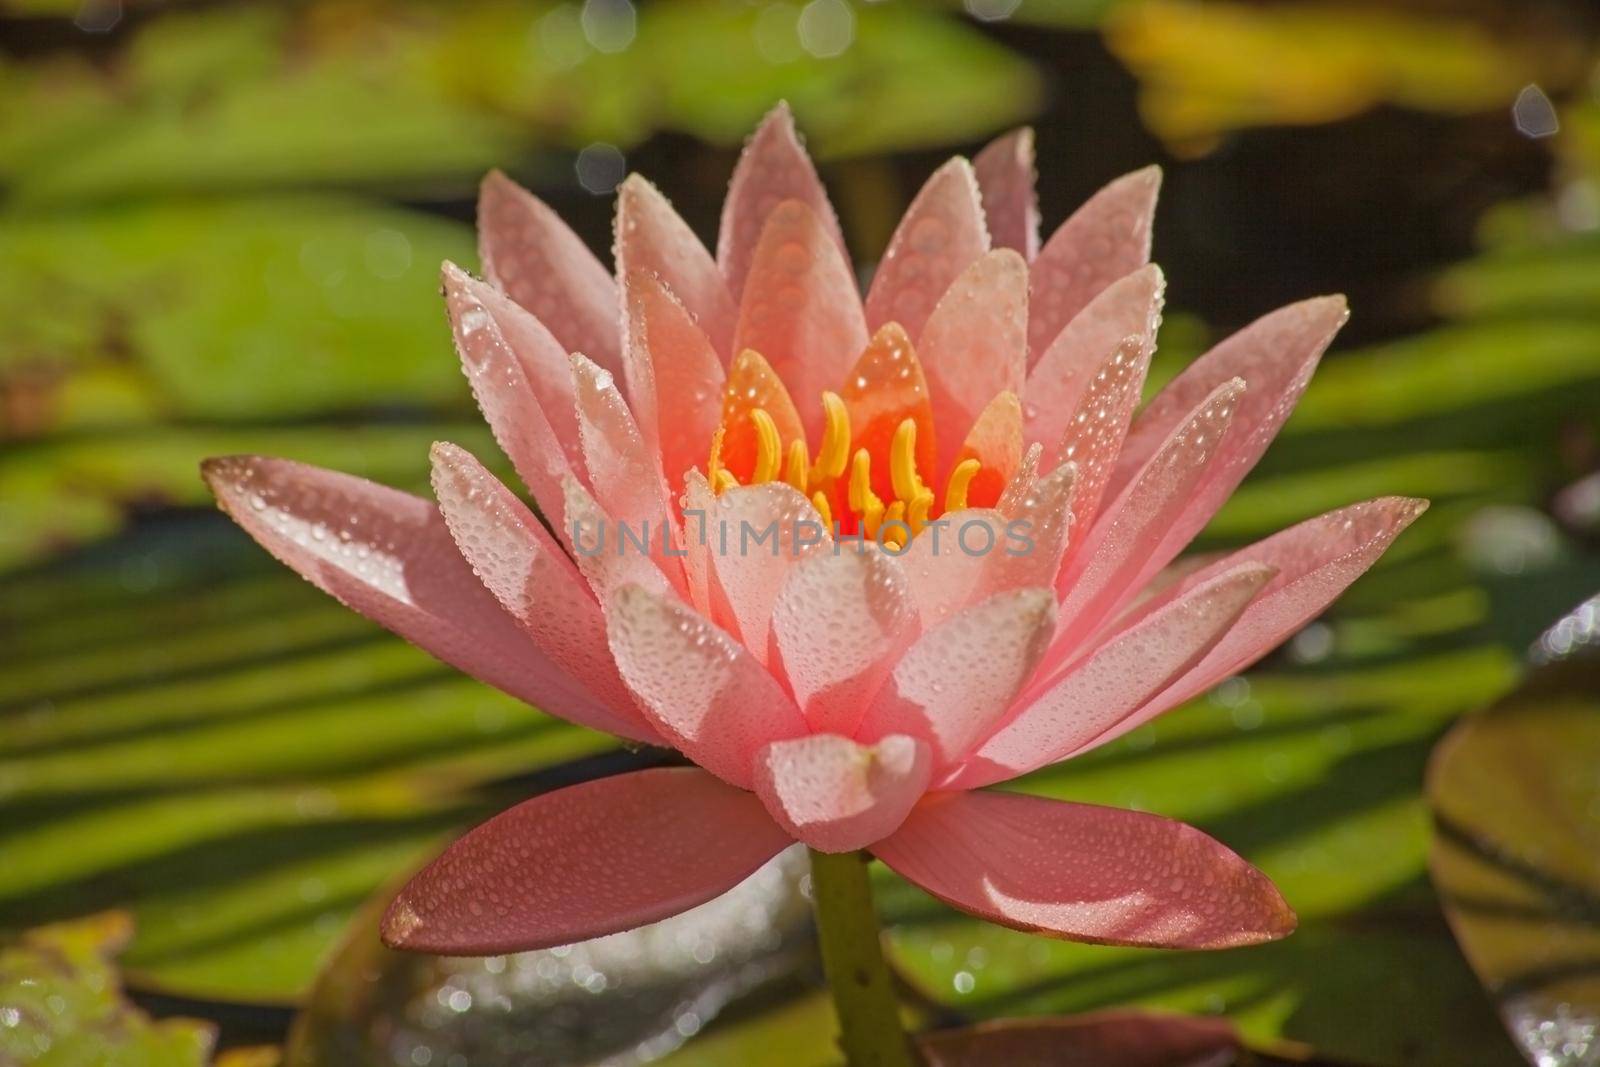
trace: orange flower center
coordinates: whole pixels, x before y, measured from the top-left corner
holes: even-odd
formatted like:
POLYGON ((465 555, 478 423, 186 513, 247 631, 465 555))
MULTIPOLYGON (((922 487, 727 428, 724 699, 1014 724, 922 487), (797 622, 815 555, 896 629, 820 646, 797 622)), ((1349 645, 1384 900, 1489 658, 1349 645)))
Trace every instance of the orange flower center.
POLYGON ((713 491, 783 480, 811 501, 827 525, 837 524, 842 534, 862 534, 900 548, 942 512, 993 505, 1015 469, 1021 450, 1020 406, 1012 393, 997 396, 951 461, 941 496, 929 485, 939 465, 928 384, 908 338, 899 324, 891 323, 878 330, 840 390, 822 392, 814 430, 815 452, 810 449, 805 423, 780 377, 760 354, 747 348, 733 360, 724 392, 721 422, 712 439, 706 474, 713 491))

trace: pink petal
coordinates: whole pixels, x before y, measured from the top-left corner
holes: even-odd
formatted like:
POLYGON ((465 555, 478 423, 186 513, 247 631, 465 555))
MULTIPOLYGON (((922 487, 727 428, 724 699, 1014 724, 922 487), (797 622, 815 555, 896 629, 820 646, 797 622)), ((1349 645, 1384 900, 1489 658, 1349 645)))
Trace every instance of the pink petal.
POLYGON ((644 533, 635 521, 617 519, 606 512, 576 479, 569 478, 563 484, 564 508, 569 526, 563 533, 571 541, 577 566, 600 602, 605 605, 616 590, 627 585, 639 585, 668 596, 683 592, 669 579, 654 555, 660 550, 657 531, 651 529, 649 544, 640 542, 644 533))
POLYGON ((1228 556, 1180 582, 1174 592, 1180 594, 1219 572, 1254 560, 1277 568, 1277 575, 1215 646, 1196 664, 1132 716, 1080 747, 1080 751, 1108 742, 1201 693, 1223 679, 1244 670, 1318 615, 1381 556, 1391 542, 1427 508, 1427 501, 1391 497, 1346 507, 1300 524, 1228 556))
POLYGON ((837 734, 817 734, 771 744, 758 753, 755 790, 774 820, 792 836, 820 852, 845 852, 863 848, 895 832, 925 790, 932 770, 927 744, 906 736, 889 736, 869 748, 837 734))
POLYGON ((856 737, 867 742, 897 733, 927 739, 933 746, 936 766, 944 766, 966 754, 1000 720, 1048 648, 1055 622, 1054 599, 1047 589, 1027 589, 1002 593, 964 611, 924 634, 900 659, 866 715, 856 737))
POLYGON ((1044 470, 1058 463, 1060 445, 1096 372, 1132 337, 1136 339, 1145 362, 1153 351, 1161 313, 1165 281, 1159 267, 1150 264, 1108 286, 1056 336, 1029 373, 1023 394, 1027 441, 1040 443, 1044 449, 1044 470))
MULTIPOLYGON (((511 339, 515 315, 508 311, 513 305, 497 299, 490 288, 474 282, 454 264, 444 265, 443 281, 455 342, 472 391, 497 441, 555 529, 565 531, 562 482, 569 477, 587 477, 571 397, 545 407, 533 382, 538 380, 543 388, 554 388, 544 370, 542 359, 521 358, 543 348, 538 345, 513 347, 511 339)), ((521 325, 530 326, 523 337, 535 336, 537 321, 524 318, 521 325)))
POLYGON ((1071 508, 1076 526, 1085 531, 1092 528, 1132 416, 1138 404, 1152 350, 1138 338, 1126 338, 1087 381, 1054 456, 1061 462, 1074 464, 1078 471, 1071 508))
POLYGON ((970 508, 946 513, 930 524, 906 546, 899 559, 923 628, 931 628, 977 599, 994 553, 1005 551, 1007 517, 996 509, 970 508))
POLYGON ((922 801, 893 836, 873 846, 874 853, 901 875, 952 906, 1001 925, 1076 941, 1191 949, 1226 948, 1277 939, 1292 931, 1296 918, 1270 880, 1234 853, 1193 827, 1154 815, 1007 793, 935 794, 922 801))
POLYGON ((797 134, 788 105, 781 101, 767 116, 745 146, 733 174, 724 204, 718 238, 717 260, 734 300, 739 300, 765 223, 782 200, 797 200, 810 207, 839 250, 844 262, 849 263, 849 254, 834 211, 816 171, 797 134))
POLYGON ((730 355, 736 307, 720 272, 703 245, 662 194, 653 185, 637 174, 628 176, 619 189, 615 234, 617 278, 625 278, 637 270, 657 276, 686 307, 724 361, 730 355))
POLYGON ((1153 166, 1121 177, 1101 189, 1053 233, 1031 266, 1029 349, 1038 359, 1060 333, 1106 286, 1145 265, 1149 261, 1153 218, 1162 172, 1153 166))
POLYGON ((742 297, 735 337, 735 350, 751 349, 762 355, 786 385, 812 441, 821 440, 821 391, 837 389, 868 338, 854 276, 836 241, 811 207, 797 200, 785 200, 770 213, 753 254, 742 297))
POLYGON ((351 476, 272 457, 236 456, 208 459, 201 469, 223 510, 280 561, 341 602, 446 663, 564 719, 608 731, 616 728, 616 715, 555 666, 487 591, 460 555, 439 512, 426 500, 351 476))
POLYGON ((716 351, 687 311, 656 277, 637 271, 624 280, 627 323, 624 363, 630 404, 647 447, 659 453, 662 471, 672 492, 682 490, 685 472, 706 462, 711 438, 718 426, 725 373, 716 351))
POLYGON ((463 557, 490 592, 552 661, 581 682, 615 714, 606 731, 648 743, 662 742, 636 709, 630 693, 620 679, 607 643, 604 617, 587 583, 569 558, 526 506, 468 453, 452 444, 438 443, 432 448, 433 484, 441 512, 463 557))
POLYGON ((1006 538, 990 556, 988 568, 982 580, 984 594, 1025 587, 1053 588, 1075 523, 1069 507, 1074 497, 1077 471, 1069 462, 1035 482, 1030 491, 1005 503, 1006 538))
POLYGON ((1061 640, 1075 642, 1086 640, 1100 623, 1129 601, 1182 547, 1164 550, 1175 524, 1191 505, 1192 495, 1220 455, 1244 386, 1237 378, 1218 387, 1171 436, 1127 490, 1113 502, 1063 570, 1057 587, 1063 591, 1061 640))
POLYGON ((658 730, 691 760, 732 784, 751 789, 755 753, 770 742, 803 735, 808 731, 803 717, 779 684, 742 645, 686 605, 632 585, 619 589, 607 605, 608 636, 621 674, 658 730))
MULTIPOLYGON (((703 518, 712 582, 711 604, 726 607, 730 628, 760 664, 767 665, 773 612, 786 579, 803 558, 830 541, 829 532, 812 503, 786 482, 770 482, 752 486, 736 486, 721 493, 703 518)), ((701 531, 690 523, 686 514, 686 529, 697 538, 701 531)))
POLYGON ((1195 663, 1222 638, 1275 572, 1260 563, 1245 563, 1196 586, 1111 639, 1085 659, 1034 683, 1017 702, 1020 711, 984 743, 950 784, 969 789, 1013 778, 1062 759, 1139 709, 1142 703, 1195 663))
POLYGON ((396 948, 450 955, 495 955, 574 943, 664 919, 705 902, 732 888, 791 842, 755 799, 695 768, 656 768, 583 783, 527 800, 470 831, 409 882, 388 909, 382 924, 383 941, 396 948))
POLYGON ((1002 492, 996 504, 996 509, 1008 518, 1017 513, 1038 483, 1042 446, 1035 442, 1027 447, 1016 470, 1002 492))
POLYGON ((1221 342, 1168 384, 1140 413, 1126 438, 1109 491, 1114 493, 1129 481, 1191 409, 1220 384, 1236 377, 1246 381, 1248 389, 1235 418, 1242 432, 1229 448, 1230 458, 1226 466, 1232 484, 1222 481, 1208 493, 1222 503, 1269 444, 1303 392, 1321 356, 1349 315, 1342 296, 1309 299, 1274 311, 1221 342))
POLYGON ((791 689, 812 728, 820 732, 853 733, 871 695, 877 691, 895 659, 916 634, 916 612, 906 576, 897 560, 879 551, 818 551, 791 569, 772 611, 772 630, 791 689))
POLYGON ((915 342, 919 342, 923 327, 940 298, 970 264, 991 249, 976 178, 971 165, 965 159, 953 159, 936 171, 912 202, 898 226, 874 276, 866 302, 867 326, 874 331, 890 321, 898 322, 915 342))
POLYGON ((655 455, 647 447, 611 375, 578 353, 571 360, 581 438, 594 498, 619 527, 614 532, 620 540, 629 531, 640 545, 676 588, 686 591, 681 562, 670 548, 676 531, 666 487, 655 455))
POLYGON ((928 382, 938 434, 938 479, 947 475, 961 446, 961 433, 976 422, 990 400, 1002 392, 1020 393, 1026 371, 1027 267, 1019 254, 1006 248, 982 256, 961 274, 935 306, 924 327, 918 351, 928 382))
POLYGON ((691 470, 685 480, 684 493, 681 499, 684 556, 683 562, 690 603, 702 614, 722 625, 732 625, 731 609, 714 608, 711 599, 710 516, 714 513, 717 499, 701 470, 691 470))
POLYGON ((1040 244, 1034 141, 1034 131, 1030 128, 1020 128, 995 139, 974 158, 974 169, 980 188, 987 225, 994 247, 1014 249, 1031 262, 1038 255, 1040 244))
POLYGON ((549 206, 496 170, 483 179, 478 206, 479 253, 486 278, 539 320, 557 342, 562 355, 580 350, 613 373, 621 372, 617 317, 617 288, 605 267, 549 206))

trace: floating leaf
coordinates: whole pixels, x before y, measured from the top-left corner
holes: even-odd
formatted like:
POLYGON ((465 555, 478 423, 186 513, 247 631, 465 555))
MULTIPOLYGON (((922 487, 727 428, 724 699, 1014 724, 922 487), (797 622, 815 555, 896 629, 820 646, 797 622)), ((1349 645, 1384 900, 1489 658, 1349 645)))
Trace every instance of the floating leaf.
POLYGON ((104 1065, 108 1067, 199 1067, 209 1061, 214 1035, 209 1025, 185 1019, 152 1020, 124 999, 114 960, 132 933, 131 922, 125 913, 109 912, 74 921, 30 929, 0 948, 0 1062, 17 1064, 104 1065))
POLYGON ((1132 0, 1114 8, 1105 22, 1106 43, 1141 80, 1141 112, 1149 128, 1178 149, 1208 151, 1220 134, 1243 127, 1324 123, 1346 118, 1386 102, 1450 115, 1508 106, 1522 86, 1533 80, 1561 81, 1576 75, 1578 52, 1560 41, 1528 42, 1523 48, 1465 18, 1409 12, 1378 6, 1321 2, 1253 5, 1182 0, 1132 0))
POLYGON ((1571 654, 1571 658, 1536 672, 1520 690, 1488 711, 1465 719, 1438 745, 1429 768, 1428 790, 1437 829, 1429 866, 1462 949, 1498 1005, 1507 1028, 1533 1063, 1559 1065, 1588 1065, 1600 1057, 1600 820, 1600 680, 1594 651, 1597 605, 1591 600, 1548 632, 1535 653, 1543 657, 1571 654))
POLYGON ((1108 1012, 1076 1016, 1021 1020, 1002 1020, 972 1027, 931 1033, 918 1038, 918 1046, 930 1067, 981 1067, 1002 1063, 1012 1067, 1193 1067, 1197 1064, 1219 1067, 1245 1062, 1243 1044, 1233 1027, 1224 1020, 1134 1012, 1108 1012))
POLYGON ((287 1002, 301 996, 326 951, 362 902, 397 871, 414 866, 448 834, 529 792, 584 771, 551 769, 608 748, 607 738, 559 723, 450 670, 378 630, 279 568, 218 515, 165 522, 77 558, 6 580, 0 600, 0 679, 0 854, 28 856, 28 863, 0 865, 0 912, 9 926, 35 924, 126 903, 139 923, 125 963, 137 984, 197 997, 287 1002))
MULTIPOLYGON (((449 959, 385 949, 376 936, 384 898, 365 909, 322 975, 291 1035, 285 1067, 382 1067, 396 1061, 511 1063, 535 1047, 542 1063, 654 1062, 694 1035, 730 1004, 783 981, 795 982, 818 969, 807 904, 798 887, 807 867, 804 850, 791 849, 715 900, 661 922, 566 947, 478 959, 449 959)), ((777 1063, 770 1046, 762 1063, 777 1063)))

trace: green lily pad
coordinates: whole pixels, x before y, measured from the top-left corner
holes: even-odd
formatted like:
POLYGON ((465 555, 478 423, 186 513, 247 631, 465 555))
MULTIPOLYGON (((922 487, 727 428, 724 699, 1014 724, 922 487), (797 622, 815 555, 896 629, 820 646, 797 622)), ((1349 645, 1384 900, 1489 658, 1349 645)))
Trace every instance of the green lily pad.
POLYGON ((1355 115, 1381 104, 1395 104, 1450 115, 1505 106, 1528 81, 1559 84, 1578 75, 1580 56, 1554 39, 1523 50, 1469 18, 1334 2, 1259 5, 1172 0, 1130 0, 1113 8, 1104 22, 1108 45, 1141 80, 1141 113, 1149 128, 1181 152, 1208 151, 1223 132, 1254 126, 1325 123, 1355 115))
POLYGON ((457 674, 363 621, 280 568, 218 515, 170 521, 76 558, 6 580, 0 622, 6 645, 0 676, 0 851, 29 861, 0 866, 0 910, 8 927, 30 925, 127 904, 138 924, 124 963, 137 984, 190 996, 289 1002, 305 991, 327 949, 374 888, 419 861, 449 833, 536 787, 539 773, 612 747, 606 738, 566 726, 457 674))
POLYGON ((1491 709, 1462 721, 1436 748, 1427 782, 1437 828, 1429 868, 1462 949, 1495 1001, 1510 1033, 1533 1062, 1581 1064, 1596 1055, 1595 1026, 1600 1020, 1600 822, 1600 680, 1592 647, 1594 606, 1591 601, 1548 633, 1539 651, 1580 649, 1572 659, 1537 671, 1521 689, 1491 709))
POLYGON ((0 946, 0 1062, 78 1067, 201 1067, 208 1062, 215 1035, 208 1024, 184 1019, 153 1021, 124 999, 114 959, 131 935, 131 922, 125 913, 109 912, 73 921, 31 929, 0 946))

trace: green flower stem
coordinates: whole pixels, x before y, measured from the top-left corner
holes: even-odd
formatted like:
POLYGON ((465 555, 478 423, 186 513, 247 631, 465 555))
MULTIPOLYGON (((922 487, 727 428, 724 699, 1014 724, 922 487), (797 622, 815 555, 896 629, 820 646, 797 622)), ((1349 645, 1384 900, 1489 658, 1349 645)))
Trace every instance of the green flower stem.
POLYGON ((916 1060, 902 1025, 888 967, 884 958, 868 873, 869 856, 861 852, 832 854, 810 851, 812 887, 825 974, 832 994, 841 1034, 840 1043, 849 1067, 912 1067, 916 1060))

